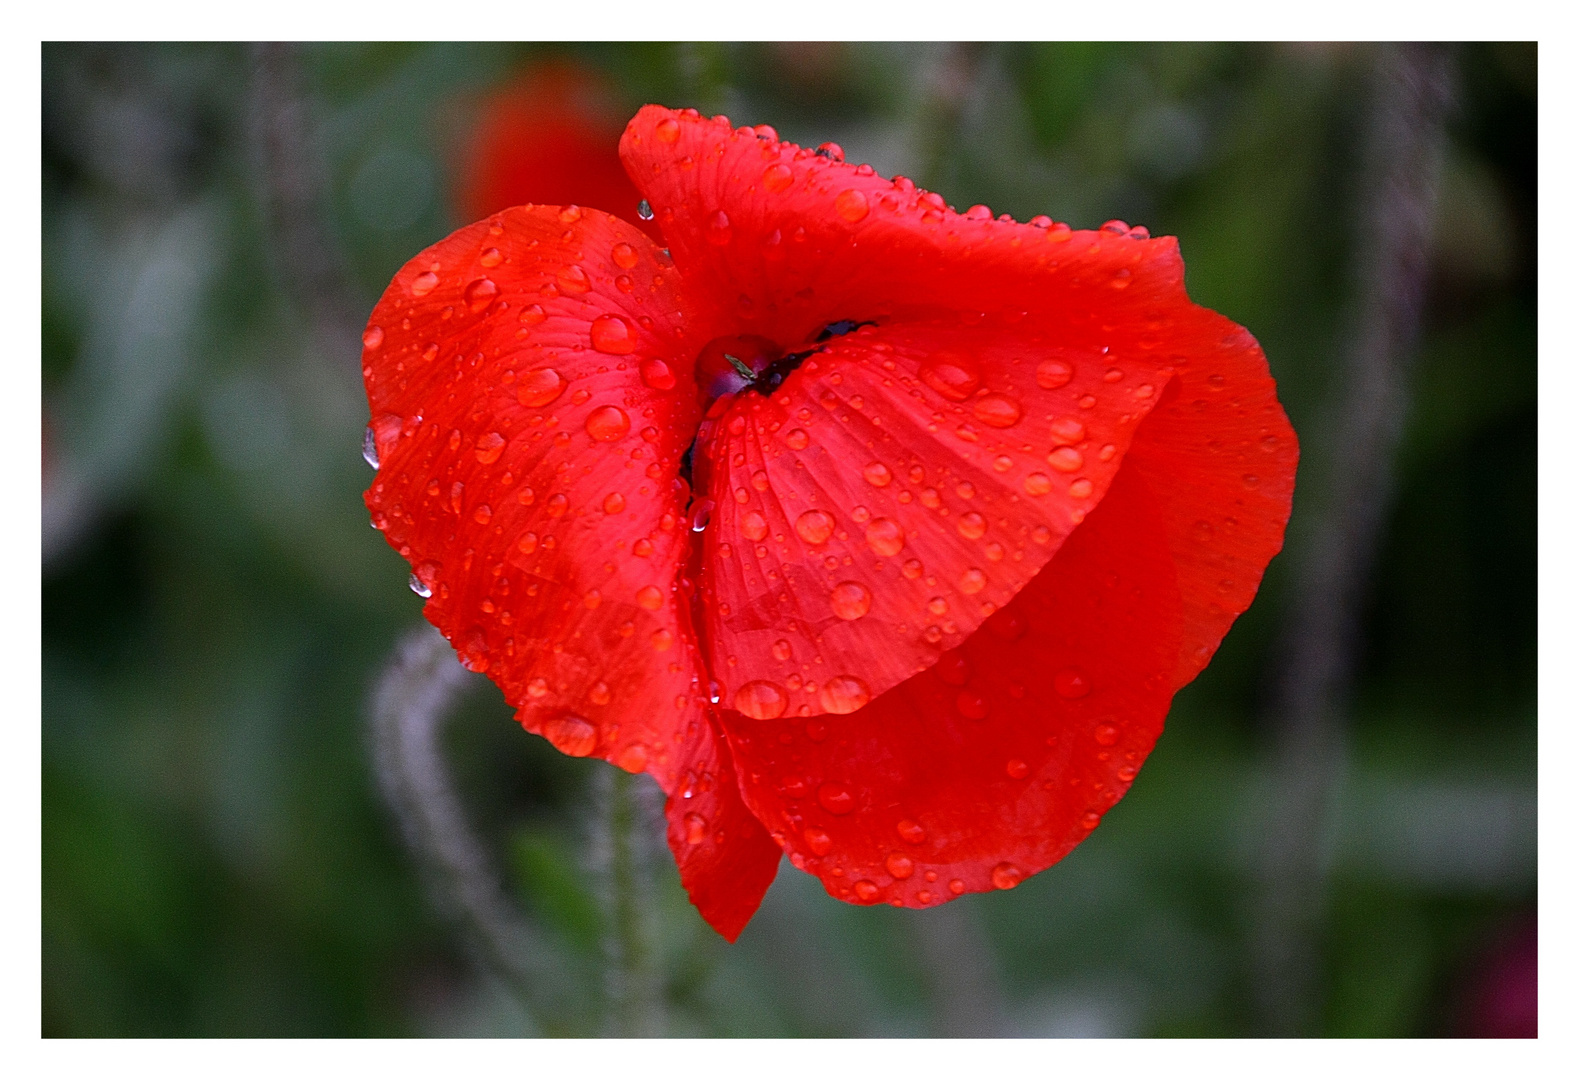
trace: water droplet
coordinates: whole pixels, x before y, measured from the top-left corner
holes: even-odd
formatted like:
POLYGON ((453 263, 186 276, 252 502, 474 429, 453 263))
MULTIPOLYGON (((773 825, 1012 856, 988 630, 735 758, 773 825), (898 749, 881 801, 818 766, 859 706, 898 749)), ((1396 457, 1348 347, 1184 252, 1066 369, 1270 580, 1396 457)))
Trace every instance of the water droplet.
POLYGON ((1022 408, 1019 402, 1012 398, 1002 394, 991 393, 977 398, 972 405, 973 414, 978 421, 990 427, 1003 429, 1011 427, 1018 423, 1022 415, 1022 408))
POLYGON ((597 729, 590 721, 572 713, 566 713, 545 723, 543 733, 561 752, 573 757, 586 757, 595 750, 597 742, 597 729))
POLYGON ((626 242, 621 242, 614 245, 611 251, 611 256, 616 265, 625 269, 630 269, 635 267, 640 259, 636 249, 626 242))
POLYGON ((409 584, 411 591, 420 597, 426 599, 432 597, 432 591, 431 587, 424 583, 416 573, 412 573, 409 578, 409 584))
POLYGON ((638 217, 644 221, 649 221, 653 219, 654 213, 648 200, 644 198, 638 201, 637 211, 638 217))
POLYGON ((1052 451, 1047 458, 1048 463, 1054 468, 1063 472, 1072 472, 1082 468, 1084 461, 1083 455, 1077 450, 1070 446, 1060 446, 1052 451))
POLYGON ((741 519, 741 532, 748 539, 754 542, 763 540, 768 534, 768 526, 762 514, 754 510, 744 514, 741 519))
POLYGON ((826 712, 840 715, 854 712, 864 707, 870 700, 870 690, 866 683, 856 677, 847 675, 839 675, 827 679, 819 689, 819 701, 826 712))
POLYGON ((887 518, 877 518, 870 522, 865 529, 866 542, 873 552, 882 557, 888 557, 897 554, 904 546, 904 531, 898 524, 887 518))
POLYGON ((968 539, 978 539, 984 535, 987 527, 986 522, 982 515, 973 511, 962 514, 956 527, 959 534, 968 539))
POLYGON ((1007 862, 1003 862, 994 867, 991 873, 992 884, 996 889, 1007 890, 1016 887, 1023 879, 1023 873, 1015 866, 1007 862))
POLYGON ((1094 830, 1100 823, 1100 815, 1093 811, 1088 811, 1082 816, 1081 823, 1086 830, 1094 830))
POLYGON ((744 684, 736 692, 732 700, 735 710, 749 717, 760 720, 770 720, 782 716, 788 704, 788 697, 783 688, 769 681, 755 680, 744 684))
POLYGON ((566 380, 553 368, 541 368, 525 372, 518 377, 517 394, 518 401, 523 405, 533 407, 546 406, 559 398, 563 393, 567 385, 566 380))
POLYGON ((842 816, 851 812, 855 809, 855 800, 852 794, 844 787, 830 783, 823 783, 817 791, 817 798, 820 805, 829 813, 842 816))
POLYGON ((811 851, 816 855, 821 856, 825 855, 832 850, 833 844, 832 839, 826 831, 813 827, 808 827, 803 832, 803 837, 811 851))
POLYGON ((830 595, 830 603, 834 612, 839 618, 850 621, 861 618, 869 612, 871 605, 871 594, 864 585, 853 581, 845 581, 835 586, 830 595))
POLYGON ((856 189, 846 189, 836 196, 834 202, 835 210, 843 220, 852 223, 856 223, 868 216, 869 211, 868 200, 864 193, 856 189))
POLYGON ((662 142, 673 143, 679 139, 680 133, 680 126, 677 121, 672 118, 665 118, 656 125, 654 132, 657 139, 662 142))
POLYGON ((896 826, 896 830, 902 841, 914 845, 918 845, 924 842, 926 838, 926 830, 918 823, 909 819, 901 819, 896 826))
POLYGON ((696 501, 692 509, 690 524, 691 532, 697 533, 704 532, 710 522, 712 512, 716 506, 715 501, 709 498, 703 498, 696 501))
POLYGON ((644 770, 647 764, 649 755, 646 745, 640 742, 634 742, 624 748, 615 760, 615 764, 622 769, 631 773, 639 773, 644 770))
POLYGON ((833 517, 822 510, 812 509, 799 515, 795 523, 795 529, 798 535, 809 544, 818 545, 824 543, 832 535, 835 525, 833 517))
POLYGON ((1005 770, 1007 775, 1012 779, 1024 779, 1029 775, 1030 769, 1028 764, 1022 760, 1018 759, 1009 759, 1006 763, 1005 770))
POLYGON ((986 576, 980 569, 972 567, 965 571, 960 580, 959 586, 962 592, 968 595, 973 595, 983 590, 986 584, 986 576))
POLYGON ((598 442, 612 442, 623 438, 630 430, 630 421, 628 415, 620 408, 607 404, 594 410, 587 416, 584 427, 589 436, 598 442))
POLYGON ((649 584, 636 592, 636 600, 639 605, 648 611, 658 611, 663 605, 663 592, 655 586, 649 584))
POLYGON ((555 518, 562 517, 568 510, 568 499, 563 493, 557 493, 548 499, 545 505, 545 509, 549 516, 555 518))
POLYGON ((886 487, 892 480, 892 473, 884 463, 874 461, 866 465, 863 470, 863 475, 867 482, 876 487, 886 487))
POLYGON ((904 577, 911 580, 918 578, 923 572, 923 565, 918 559, 909 559, 902 565, 901 570, 904 577))
POLYGON ((1094 488, 1093 482, 1085 478, 1081 478, 1070 483, 1069 493, 1072 498, 1079 499, 1087 499, 1093 494, 1094 488))
POLYGON ((612 515, 622 512, 626 505, 626 501, 623 495, 618 492, 612 492, 606 496, 603 505, 604 513, 612 515))
POLYGON ((490 507, 486 504, 479 504, 474 511, 473 517, 477 524, 484 525, 488 523, 491 519, 492 512, 490 507))
POLYGON ((1076 444, 1084 440, 1086 436, 1086 428, 1082 423, 1071 417, 1066 417, 1055 421, 1050 426, 1050 433, 1055 443, 1064 444, 1076 444))
POLYGON ((560 269, 556 276, 556 280, 561 290, 568 294, 582 294, 588 292, 591 287, 591 280, 584 268, 577 264, 572 264, 560 269))
POLYGON ((909 878, 914 873, 914 864, 912 859, 900 852, 893 852, 888 855, 885 861, 885 865, 890 875, 897 879, 901 880, 909 878))
POLYGON ((1052 480, 1044 473, 1036 472, 1028 475, 1023 482, 1023 487, 1027 494, 1034 496, 1046 495, 1052 488, 1052 480))
POLYGON ((717 210, 707 219, 705 232, 708 242, 715 246, 725 246, 729 244, 732 238, 732 229, 729 217, 723 210, 717 210))
POLYGON ((488 307, 498 295, 500 289, 491 279, 484 277, 472 281, 464 291, 464 297, 469 310, 474 313, 482 311, 488 307))
POLYGON ((546 313, 540 305, 534 303, 523 308, 519 318, 519 322, 526 325, 536 325, 546 320, 546 313))
POLYGON ((674 635, 666 629, 659 629, 651 635, 650 640, 655 652, 667 652, 674 645, 674 635))
POLYGON ((797 428, 788 432, 785 437, 785 442, 791 449, 798 450, 805 449, 809 444, 810 439, 807 433, 803 429, 797 428))
POLYGON ((522 535, 518 542, 518 549, 524 554, 531 554, 536 550, 539 542, 539 537, 535 532, 529 531, 522 535))
POLYGON ((478 439, 475 446, 475 455, 479 463, 486 465, 497 461, 506 446, 506 440, 498 432, 489 432, 478 439))
POLYGON ((411 291, 414 296, 421 297, 428 295, 439 283, 439 279, 435 273, 429 271, 418 275, 411 283, 411 291))
POLYGON ((951 880, 948 884, 949 890, 956 895, 964 894, 965 888, 965 883, 960 879, 956 878, 951 880))
POLYGON ((1093 737, 1099 745, 1108 746, 1114 745, 1118 738, 1118 728, 1112 724, 1101 724, 1095 729, 1093 737))
POLYGON ((771 193, 781 192, 790 187, 794 179, 792 170, 780 163, 774 163, 765 169, 762 176, 762 183, 764 188, 771 193))
POLYGON ((955 708, 962 716, 972 720, 980 720, 985 718, 989 711, 989 704, 984 696, 975 690, 965 689, 959 692, 955 700, 955 708))
POLYGON ((1117 774, 1119 779, 1127 783, 1133 780, 1137 773, 1136 767, 1130 763, 1117 768, 1117 774))
POLYGON ((1076 668, 1067 668, 1059 671, 1054 675, 1054 690, 1062 697, 1068 699, 1081 699, 1090 693, 1090 683, 1084 674, 1076 668))
POLYGON ((693 812, 686 814, 684 820, 686 829, 685 836, 687 844, 693 846, 699 845, 705 840, 707 833, 707 820, 699 814, 693 812))
POLYGON ((597 351, 614 355, 625 355, 635 351, 637 344, 636 332, 633 326, 621 316, 613 314, 604 314, 593 320, 590 327, 590 337, 592 345, 597 351))
POLYGON ((382 345, 385 335, 383 329, 376 325, 370 325, 364 332, 362 339, 365 349, 372 351, 377 350, 382 345))
POLYGON ((375 431, 372 425, 365 427, 362 455, 367 464, 376 470, 380 467, 375 431))
POLYGON ((845 154, 842 148, 839 144, 832 142, 824 142, 816 148, 815 153, 836 162, 843 162, 845 154))
POLYGON ((1072 378, 1073 370, 1072 366, 1064 361, 1053 359, 1048 359, 1039 363, 1036 372, 1036 380, 1039 386, 1044 389, 1058 389, 1069 383, 1072 378))
POLYGON ((1244 486, 1249 489, 1254 489, 1258 487, 1261 479, 1255 474, 1245 474, 1242 478, 1244 486))
POLYGON ((856 895, 862 902, 870 902, 878 896, 880 891, 878 886, 870 880, 860 879, 854 883, 853 887, 856 895))
POLYGON ((962 355, 946 353, 935 353, 922 364, 919 373, 920 380, 946 399, 958 402, 966 401, 979 387, 981 382, 979 367, 973 359, 962 355))

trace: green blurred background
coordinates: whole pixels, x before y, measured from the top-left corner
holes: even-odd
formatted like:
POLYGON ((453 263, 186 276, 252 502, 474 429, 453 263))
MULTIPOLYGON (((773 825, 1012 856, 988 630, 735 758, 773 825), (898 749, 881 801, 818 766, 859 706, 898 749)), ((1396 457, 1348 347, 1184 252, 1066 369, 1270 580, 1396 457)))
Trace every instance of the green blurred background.
MULTIPOLYGON (((367 524, 359 449, 366 412, 353 333, 405 259, 463 223, 456 193, 480 105, 493 90, 555 58, 593 73, 623 116, 648 100, 723 113, 806 144, 839 141, 848 158, 1022 220, 1040 212, 1088 229, 1114 217, 1180 237, 1192 297, 1247 326, 1262 342, 1311 467, 1319 466, 1352 304, 1371 46, 1227 45, 308 45, 281 53, 295 96, 260 105, 259 54, 242 46, 46 45, 43 51, 43 1022, 45 1035, 447 1035, 579 1030, 529 1013, 480 967, 432 900, 373 777, 368 740, 369 690, 398 639, 421 619, 402 561, 367 524), (282 178, 256 114, 267 105, 308 135, 282 178)), ((1536 332, 1535 47, 1461 46, 1411 406, 1362 627, 1338 781, 1319 847, 1320 899, 1308 1033, 1362 1036, 1492 1033, 1498 1002, 1533 994, 1536 873, 1536 332)), ((1165 734, 1128 796, 1070 858, 1012 892, 961 899, 949 917, 840 904, 787 865, 740 943, 728 947, 695 917, 662 857, 646 905, 661 988, 661 1030, 678 1035, 903 1035, 988 1030, 1021 1035, 1254 1035, 1275 1029, 1258 1003, 1257 846, 1277 798, 1264 700, 1292 581, 1286 553, 1205 674, 1178 697, 1165 734)), ((588 841, 595 763, 564 758, 514 724, 498 692, 479 677, 448 729, 447 753, 466 804, 518 907, 577 961, 595 999, 609 907, 588 841)), ((1299 491, 1290 545, 1322 507, 1299 491)))

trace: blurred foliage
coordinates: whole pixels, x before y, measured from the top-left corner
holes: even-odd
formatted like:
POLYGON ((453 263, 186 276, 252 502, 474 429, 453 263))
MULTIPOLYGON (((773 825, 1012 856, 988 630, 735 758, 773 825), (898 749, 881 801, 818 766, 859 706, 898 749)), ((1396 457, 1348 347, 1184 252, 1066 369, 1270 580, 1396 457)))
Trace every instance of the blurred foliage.
MULTIPOLYGON (((366 416, 354 351, 336 351, 309 328, 267 223, 245 48, 224 45, 46 46, 43 53, 43 348, 46 490, 43 626, 43 1016, 48 1035, 372 1035, 531 1031, 509 996, 478 976, 452 928, 437 915, 372 781, 365 738, 366 690, 397 637, 420 617, 403 562, 367 527, 357 449, 366 416)), ((1323 420, 1350 303, 1357 151, 1370 49, 1335 45, 449 45, 324 45, 301 49, 302 96, 325 191, 323 229, 365 313, 399 264, 458 225, 449 193, 477 102, 516 72, 554 56, 602 71, 628 111, 649 100, 725 113, 935 187, 954 203, 1093 226, 1117 217, 1181 237, 1192 297, 1251 328, 1263 344, 1306 452, 1304 468, 1321 468, 1323 420)), ((1338 1036, 1450 1033, 1484 952, 1535 909, 1535 47, 1464 46, 1413 407, 1364 638, 1324 932, 1324 1031, 1338 1036)), ((1011 892, 959 900, 986 929, 1009 1031, 1026 1034, 1254 1035, 1247 884, 1268 791, 1258 701, 1287 586, 1281 559, 1210 669, 1183 693, 1135 789, 1069 859, 1011 892)), ((787 866, 740 943, 727 947, 695 917, 666 862, 653 901, 672 1034, 801 1035, 920 1034, 934 1029, 935 978, 916 947, 917 913, 843 906, 787 866)), ((514 725, 496 690, 482 684, 450 727, 456 780, 521 905, 595 970, 604 915, 586 860, 588 763, 562 757, 514 725)), ((1291 543, 1316 508, 1297 503, 1291 543)))

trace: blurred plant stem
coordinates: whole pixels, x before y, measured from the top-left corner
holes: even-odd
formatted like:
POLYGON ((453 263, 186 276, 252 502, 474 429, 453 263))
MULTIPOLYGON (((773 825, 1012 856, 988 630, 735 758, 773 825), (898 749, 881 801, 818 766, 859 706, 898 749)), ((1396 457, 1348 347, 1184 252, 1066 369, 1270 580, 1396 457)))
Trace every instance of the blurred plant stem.
POLYGON ((975 906, 957 902, 916 914, 915 938, 929 985, 931 1036, 954 1038, 991 1038, 1005 1035, 1003 995, 990 944, 982 930, 975 906))
POLYGON ((299 46, 291 43, 261 43, 251 47, 250 131, 270 259, 282 290, 308 319, 312 333, 325 355, 353 359, 359 355, 358 339, 366 307, 348 282, 340 249, 330 223, 327 168, 314 129, 309 100, 302 90, 303 76, 299 46))
POLYGON ((375 686, 372 711, 372 746, 379 783, 400 824, 407 843, 418 856, 438 906, 464 925, 471 946, 484 968, 512 989, 539 1027, 552 1026, 555 1019, 587 1015, 565 959, 507 899, 486 852, 469 825, 443 758, 441 740, 444 723, 473 678, 459 664, 449 644, 434 628, 425 625, 408 634, 397 647, 394 658, 375 686))
POLYGON ((1312 1034, 1320 1014, 1318 960, 1335 798, 1347 757, 1347 714, 1362 606, 1395 486, 1394 460, 1409 404, 1409 384, 1427 276, 1432 226, 1454 83, 1454 58, 1451 46, 1408 44, 1377 47, 1361 168, 1354 266, 1357 298, 1334 409, 1315 437, 1307 436, 1301 506, 1314 508, 1301 542, 1291 546, 1295 582, 1270 697, 1272 799, 1259 856, 1260 891, 1254 933, 1255 990, 1265 1032, 1282 1035, 1312 1034))
POLYGON ((954 169, 954 152, 967 106, 978 81, 988 46, 980 42, 938 43, 930 60, 921 67, 913 125, 917 167, 917 182, 922 186, 935 191, 951 185, 954 169))
POLYGON ((598 768, 594 778, 593 855, 601 884, 604 913, 603 955, 606 1004, 604 1034, 617 1037, 651 1037, 663 1034, 664 1022, 651 905, 654 889, 652 866, 655 822, 641 779, 614 767, 598 768))

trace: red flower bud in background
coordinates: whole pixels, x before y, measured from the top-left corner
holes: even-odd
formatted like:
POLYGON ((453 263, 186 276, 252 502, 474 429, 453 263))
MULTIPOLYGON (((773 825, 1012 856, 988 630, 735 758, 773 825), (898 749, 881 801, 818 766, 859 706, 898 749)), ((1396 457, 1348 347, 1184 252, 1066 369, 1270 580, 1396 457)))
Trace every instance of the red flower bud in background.
POLYGON ((371 315, 363 357, 379 476, 366 495, 375 524, 410 562, 428 614, 470 667, 496 680, 526 726, 568 753, 651 773, 668 795, 669 841, 694 904, 730 940, 755 911, 784 854, 844 901, 927 908, 968 892, 1010 888, 1065 856, 1124 793, 1159 734, 1172 696, 1205 666, 1282 543, 1298 450, 1258 345, 1243 328, 1188 301, 1176 242, 1112 221, 1096 232, 952 211, 939 196, 843 162, 837 147, 802 150, 772 132, 648 105, 627 127, 619 149, 673 251, 659 249, 635 225, 581 205, 519 206, 457 231, 404 266, 371 315))
POLYGON ((576 204, 630 219, 661 242, 656 225, 638 220, 636 209, 640 197, 619 159, 618 146, 623 123, 611 90, 597 73, 564 61, 552 61, 531 69, 484 101, 470 137, 456 199, 464 219, 470 221, 523 203, 576 204))

